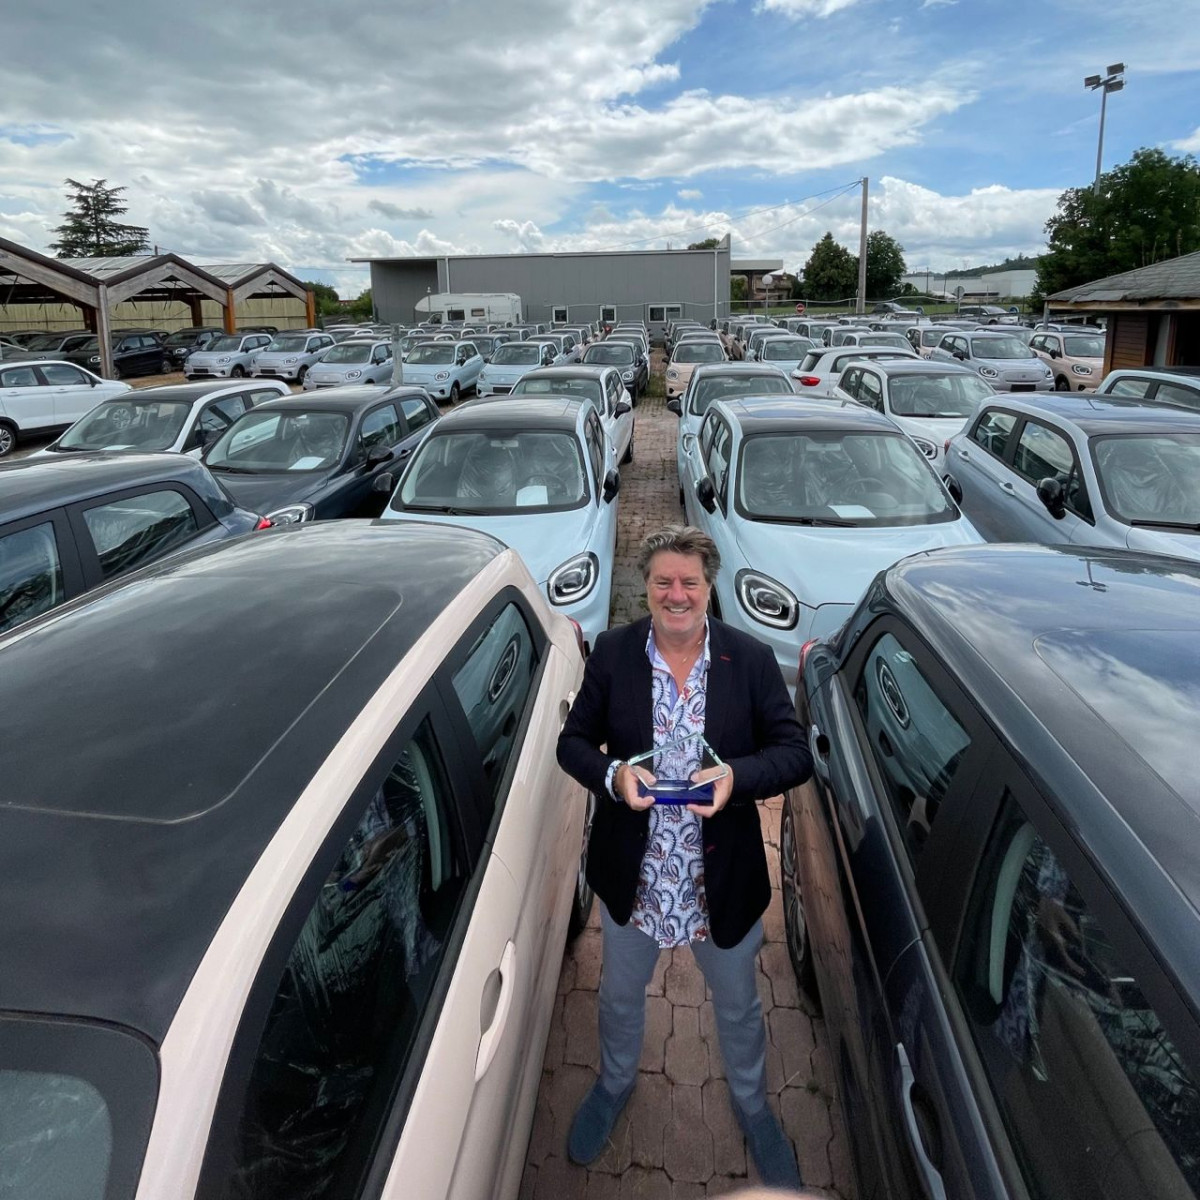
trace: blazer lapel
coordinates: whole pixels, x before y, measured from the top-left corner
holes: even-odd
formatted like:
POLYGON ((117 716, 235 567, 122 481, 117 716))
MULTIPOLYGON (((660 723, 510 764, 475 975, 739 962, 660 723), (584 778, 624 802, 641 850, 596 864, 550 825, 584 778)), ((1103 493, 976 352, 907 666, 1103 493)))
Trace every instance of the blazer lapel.
POLYGON ((650 660, 646 652, 646 643, 650 628, 650 618, 646 617, 635 623, 638 632, 635 642, 633 661, 630 666, 631 695, 637 698, 635 705, 639 739, 639 754, 654 748, 653 699, 653 680, 650 660))
POLYGON ((710 617, 709 622, 709 642, 710 658, 705 705, 705 739, 718 753, 731 693, 733 666, 720 622, 710 617))

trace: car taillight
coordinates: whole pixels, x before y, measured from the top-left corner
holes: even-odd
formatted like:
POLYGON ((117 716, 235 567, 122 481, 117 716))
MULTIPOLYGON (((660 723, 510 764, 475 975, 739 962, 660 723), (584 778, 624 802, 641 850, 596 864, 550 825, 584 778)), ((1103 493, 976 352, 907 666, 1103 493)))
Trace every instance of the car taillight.
POLYGON ((812 648, 816 643, 818 639, 810 639, 802 644, 799 655, 798 673, 798 677, 802 678, 805 668, 807 658, 812 648))
POLYGON ((809 375, 804 375, 799 377, 799 382, 805 386, 818 386, 822 381, 820 377, 809 375))
POLYGON ((575 619, 567 617, 574 631, 578 648, 582 657, 587 658, 586 645, 581 625, 575 619))
POLYGON ((264 516, 260 518, 255 526, 255 531, 266 529, 272 527, 273 523, 269 517, 264 516))
POLYGON ((949 451, 950 441, 949 437, 944 441, 943 448, 944 455, 948 455, 949 451))

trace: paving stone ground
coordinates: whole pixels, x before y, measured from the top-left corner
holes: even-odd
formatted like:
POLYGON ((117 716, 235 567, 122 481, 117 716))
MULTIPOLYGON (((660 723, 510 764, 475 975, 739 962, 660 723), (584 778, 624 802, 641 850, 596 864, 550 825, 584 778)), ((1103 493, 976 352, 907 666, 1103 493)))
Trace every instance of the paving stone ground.
MULTIPOLYGON (((596 1007, 601 965, 601 936, 597 904, 590 923, 564 957, 521 1192, 522 1200, 679 1200, 726 1195, 759 1181, 730 1108, 717 1041, 713 1013, 702 976, 687 948, 663 951, 648 992, 646 1033, 638 1084, 601 1158, 585 1170, 566 1158, 566 1137, 575 1109, 594 1081, 598 1065, 596 1007)), ((780 798, 759 806, 773 887, 758 968, 758 984, 768 1028, 767 1082, 771 1102, 795 1148, 806 1186, 835 1200, 853 1200, 854 1191, 841 1112, 831 1072, 823 1022, 803 1008, 786 949, 778 872, 780 798)), ((665 409, 663 399, 647 396, 637 406, 633 464, 623 467, 612 615, 615 624, 645 613, 642 584, 635 563, 638 544, 646 532, 681 517, 675 461, 676 418, 665 409)))

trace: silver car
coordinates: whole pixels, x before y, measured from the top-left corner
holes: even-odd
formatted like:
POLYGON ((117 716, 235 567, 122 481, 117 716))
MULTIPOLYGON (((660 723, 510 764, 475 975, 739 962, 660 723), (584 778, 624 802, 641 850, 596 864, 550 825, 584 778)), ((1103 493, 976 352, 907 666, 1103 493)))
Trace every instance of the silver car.
POLYGON ((360 338, 344 341, 327 350, 309 370, 303 380, 304 391, 347 384, 390 384, 393 376, 393 354, 390 340, 360 338))
POLYGON ((525 374, 540 367, 552 365, 555 359, 554 348, 549 345, 525 341, 514 341, 499 347, 482 369, 476 383, 477 396, 485 396, 509 393, 525 374))
POLYGON ((272 342, 271 335, 259 333, 245 334, 225 334, 211 340, 205 349, 193 351, 184 361, 183 370, 187 381, 211 378, 241 378, 249 375, 259 354, 272 342))
POLYGON ((321 357, 322 352, 335 345, 334 340, 327 334, 301 331, 293 332, 279 332, 258 356, 252 368, 252 374, 256 377, 280 378, 301 383, 314 363, 321 357))
POLYGON ((962 332, 946 334, 929 356, 931 361, 959 362, 976 372, 998 392, 1038 392, 1054 390, 1054 372, 1033 351, 1020 340, 1004 332, 962 332))
POLYGON ((968 428, 949 442, 947 486, 981 533, 991 541, 1119 547, 1200 560, 1200 414, 1075 393, 1059 393, 1053 401, 996 398, 983 407, 968 428))

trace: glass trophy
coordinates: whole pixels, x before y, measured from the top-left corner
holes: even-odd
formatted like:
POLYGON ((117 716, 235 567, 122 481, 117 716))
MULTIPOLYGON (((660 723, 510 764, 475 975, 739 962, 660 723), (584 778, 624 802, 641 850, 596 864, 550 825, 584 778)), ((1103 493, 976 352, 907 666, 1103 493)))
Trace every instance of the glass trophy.
MULTIPOLYGON (((662 777, 650 786, 638 777, 638 790, 640 796, 653 796, 656 804, 683 806, 690 804, 706 806, 713 804, 716 778, 700 783, 686 779, 662 777)), ((698 744, 701 750, 701 760, 697 770, 718 767, 723 768, 722 776, 728 773, 728 768, 700 733, 693 733, 627 760, 629 766, 645 765, 653 774, 653 760, 698 744)))

